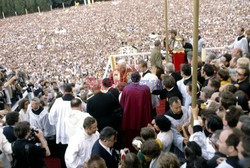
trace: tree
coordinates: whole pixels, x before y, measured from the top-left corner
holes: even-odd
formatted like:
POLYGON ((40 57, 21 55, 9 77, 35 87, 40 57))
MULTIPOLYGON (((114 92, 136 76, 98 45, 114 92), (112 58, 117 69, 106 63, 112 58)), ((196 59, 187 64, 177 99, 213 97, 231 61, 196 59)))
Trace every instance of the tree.
POLYGON ((14 8, 14 9, 17 13, 18 15, 25 14, 25 1, 23 0, 13 0, 14 8))
POLYGON ((35 0, 35 3, 37 7, 38 5, 41 11, 46 11, 50 10, 50 5, 52 4, 51 0, 35 0))
POLYGON ((64 3, 64 6, 71 6, 74 1, 72 0, 52 0, 53 4, 53 7, 62 7, 62 3, 64 3))
POLYGON ((25 6, 25 7, 29 13, 37 12, 37 7, 34 0, 24 0, 26 5, 25 6))

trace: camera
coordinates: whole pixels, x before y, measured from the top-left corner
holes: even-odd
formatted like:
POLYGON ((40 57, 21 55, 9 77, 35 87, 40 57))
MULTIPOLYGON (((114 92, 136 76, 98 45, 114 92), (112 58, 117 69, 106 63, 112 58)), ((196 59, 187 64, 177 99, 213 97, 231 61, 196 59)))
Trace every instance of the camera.
POLYGON ((6 73, 7 70, 1 65, 0 66, 0 72, 5 73, 6 73))
POLYGON ((23 72, 19 71, 18 70, 17 74, 15 73, 17 72, 11 72, 8 76, 8 80, 15 76, 16 75, 17 75, 17 82, 18 82, 21 87, 25 87, 26 86, 25 79, 25 74, 23 72))
POLYGON ((0 72, 5 73, 6 73, 7 70, 5 69, 1 69, 0 67, 0 72))
POLYGON ((0 68, 0 80, 1 82, 5 82, 7 77, 6 73, 6 69, 1 68, 1 65, 0 68))
POLYGON ((29 140, 30 141, 35 144, 40 142, 40 140, 36 137, 35 133, 39 133, 39 131, 37 129, 31 128, 31 132, 29 140))

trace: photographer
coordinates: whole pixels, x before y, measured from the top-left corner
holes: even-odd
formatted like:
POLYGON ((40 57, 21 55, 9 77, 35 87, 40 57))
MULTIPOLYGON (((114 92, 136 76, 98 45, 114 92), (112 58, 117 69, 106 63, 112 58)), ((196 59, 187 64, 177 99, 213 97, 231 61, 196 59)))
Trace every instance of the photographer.
POLYGON ((49 156, 50 155, 50 151, 47 145, 47 143, 40 129, 32 133, 29 122, 24 121, 17 124, 15 128, 14 127, 14 132, 17 138, 17 140, 12 144, 13 156, 13 167, 16 168, 20 167, 39 168, 44 168, 45 166, 43 159, 45 156, 49 156), (30 135, 34 136, 40 141, 41 145, 42 146, 37 146, 30 141, 29 139, 30 135))
POLYGON ((9 93, 7 89, 6 90, 4 82, 0 81, 0 110, 8 110, 9 112, 11 105, 11 103, 9 93))

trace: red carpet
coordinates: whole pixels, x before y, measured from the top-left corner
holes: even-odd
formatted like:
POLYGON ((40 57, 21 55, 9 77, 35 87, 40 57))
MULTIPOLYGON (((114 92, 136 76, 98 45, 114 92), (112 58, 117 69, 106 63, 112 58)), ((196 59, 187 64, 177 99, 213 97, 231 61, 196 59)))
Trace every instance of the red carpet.
POLYGON ((165 112, 165 99, 161 100, 160 101, 160 106, 156 107, 156 111, 157 115, 163 115, 165 112))
POLYGON ((61 168, 60 158, 59 160, 59 158, 51 157, 48 157, 44 158, 44 161, 46 165, 46 168, 61 168))

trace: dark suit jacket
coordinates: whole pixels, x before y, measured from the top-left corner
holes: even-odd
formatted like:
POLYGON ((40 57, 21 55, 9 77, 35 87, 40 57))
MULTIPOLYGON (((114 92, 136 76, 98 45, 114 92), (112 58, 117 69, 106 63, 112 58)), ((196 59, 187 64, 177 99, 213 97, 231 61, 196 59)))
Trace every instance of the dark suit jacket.
POLYGON ((14 134, 14 127, 12 126, 5 126, 3 129, 3 133, 6 137, 7 140, 11 143, 15 141, 16 141, 17 138, 16 137, 14 134))
POLYGON ((170 91, 165 90, 167 89, 160 90, 156 90, 151 93, 155 95, 160 95, 160 99, 163 100, 161 99, 166 99, 165 108, 165 112, 166 112, 170 109, 168 100, 172 97, 177 96, 182 102, 182 95, 179 90, 177 86, 175 85, 173 89, 170 91))
POLYGON ((95 143, 92 149, 92 150, 91 156, 99 156, 105 160, 107 167, 108 168, 118 168, 119 158, 117 154, 113 148, 111 149, 112 155, 108 152, 100 145, 99 140, 99 138, 95 143))
POLYGON ((173 72, 172 74, 171 72, 171 76, 174 78, 176 82, 182 79, 180 72, 173 72))
POLYGON ((104 93, 100 92, 92 97, 87 101, 87 112, 97 120, 98 125, 98 129, 101 131, 104 127, 108 126, 115 127, 115 122, 113 115, 113 111, 115 107, 113 101, 113 97, 109 94, 104 93))

